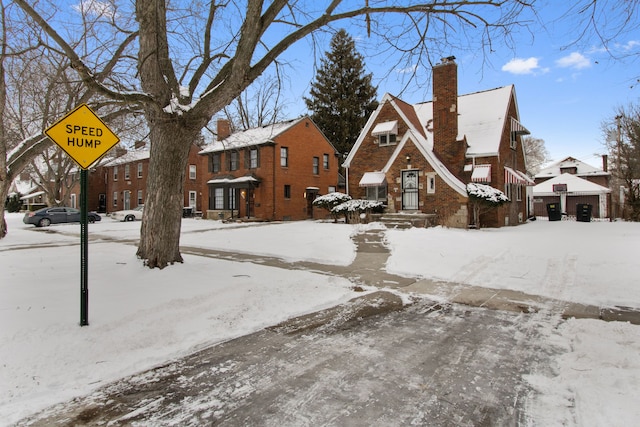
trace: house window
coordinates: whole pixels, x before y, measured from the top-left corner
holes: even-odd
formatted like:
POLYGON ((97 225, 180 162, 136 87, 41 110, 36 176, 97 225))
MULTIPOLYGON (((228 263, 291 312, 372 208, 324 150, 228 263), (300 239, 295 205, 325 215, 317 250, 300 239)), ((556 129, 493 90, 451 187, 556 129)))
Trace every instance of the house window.
POLYGON ((143 165, 142 163, 138 163, 137 166, 137 176, 138 178, 142 178, 143 174, 143 165))
POLYGON ((137 202, 138 206, 143 205, 144 203, 143 196, 143 192, 142 190, 138 190, 137 193, 137 202))
POLYGON ((189 207, 193 208, 193 210, 196 210, 196 202, 197 192, 195 191, 189 191, 189 207))
POLYGON ((284 198, 286 199, 290 199, 291 197, 291 186, 289 185, 284 185, 284 198))
POLYGON ((234 171, 239 169, 239 153, 236 151, 229 151, 231 152, 227 152, 228 162, 228 170, 234 171))
POLYGON ((326 170, 330 169, 329 168, 329 154, 325 154, 327 153, 323 154, 323 168, 326 170))
POLYGON ((385 146, 392 145, 396 143, 396 135, 394 134, 389 133, 387 134, 382 134, 378 135, 378 141, 380 146, 385 146))
POLYGON ((522 199, 522 187, 521 185, 517 185, 516 188, 516 199, 517 201, 521 201, 522 199))
POLYGON ((118 205, 118 193, 117 191, 113 193, 113 207, 117 207, 118 205))
POLYGON ((189 179, 194 180, 196 179, 196 165, 189 165, 189 179))
POLYGON ((283 167, 288 167, 288 147, 281 147, 280 152, 280 165, 283 167))
POLYGON ((319 173, 319 157, 313 157, 313 173, 314 175, 318 175, 319 173))
POLYGON ((70 195, 70 203, 72 208, 76 208, 77 201, 76 194, 74 193, 70 195))
POLYGON ((130 166, 131 165, 127 164, 125 166, 125 180, 129 180, 130 178, 130 166))
POLYGON ((435 173, 428 173, 427 176, 427 194, 434 194, 435 192, 435 173))
POLYGON ((224 189, 222 188, 215 188, 214 191, 214 204, 213 209, 220 210, 224 209, 224 189))
POLYGON ((116 165, 113 170, 113 180, 116 181, 118 180, 118 168, 116 165))
POLYGON ((505 185, 505 194, 510 201, 512 198, 511 184, 507 183, 505 185))
POLYGON ((376 201, 380 201, 386 203, 387 201, 387 187, 385 184, 380 186, 370 186, 366 187, 367 199, 368 200, 376 201))
POLYGON ((259 167, 259 150, 257 149, 251 149, 246 151, 245 163, 245 167, 251 169, 255 169, 259 167))
POLYGON ((220 172, 221 168, 221 157, 220 153, 215 153, 211 155, 210 155, 208 159, 208 162, 209 172, 213 173, 217 173, 220 172))
POLYGON ((332 193, 336 192, 336 187, 334 186, 329 186, 328 188, 328 192, 329 194, 332 193))
POLYGON ((396 137, 398 130, 397 121, 390 121, 386 122, 379 123, 373 128, 372 135, 378 138, 378 145, 383 146, 391 145, 396 143, 396 137))

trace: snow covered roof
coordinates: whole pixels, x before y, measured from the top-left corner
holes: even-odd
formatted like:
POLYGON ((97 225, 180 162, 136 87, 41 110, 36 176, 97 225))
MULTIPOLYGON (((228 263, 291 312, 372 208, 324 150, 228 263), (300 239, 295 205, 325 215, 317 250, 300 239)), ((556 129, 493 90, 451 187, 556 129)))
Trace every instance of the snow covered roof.
MULTIPOLYGON (((467 157, 475 157, 491 155, 497 155, 502 136, 502 132, 506 124, 506 116, 510 98, 514 89, 512 84, 504 87, 458 96, 458 127, 459 138, 466 137, 468 148, 466 153, 467 157)), ((432 129, 433 109, 433 102, 426 102, 414 105, 417 116, 423 129, 432 129)), ((429 150, 433 150, 433 136, 432 132, 427 132, 429 150)))
POLYGON ((238 149, 250 146, 259 145, 272 142, 275 137, 287 130, 307 117, 302 117, 297 119, 286 121, 254 128, 239 132, 234 133, 221 141, 215 141, 208 147, 200 151, 199 154, 203 154, 223 151, 233 149, 238 149))
POLYGON ((117 166, 123 164, 130 163, 142 160, 148 159, 150 156, 150 150, 146 149, 141 150, 129 151, 125 154, 109 161, 103 164, 103 166, 108 167, 117 166))
POLYGON ((558 184, 567 184, 567 193, 598 194, 608 193, 612 191, 607 188, 589 181, 573 174, 565 173, 536 185, 533 188, 533 196, 539 196, 558 195, 553 190, 553 185, 558 184))
POLYGON ((572 168, 576 168, 576 175, 581 176, 588 176, 609 175, 611 174, 572 157, 568 157, 560 161, 556 162, 545 168, 535 175, 535 178, 547 178, 561 175, 563 170, 572 168))

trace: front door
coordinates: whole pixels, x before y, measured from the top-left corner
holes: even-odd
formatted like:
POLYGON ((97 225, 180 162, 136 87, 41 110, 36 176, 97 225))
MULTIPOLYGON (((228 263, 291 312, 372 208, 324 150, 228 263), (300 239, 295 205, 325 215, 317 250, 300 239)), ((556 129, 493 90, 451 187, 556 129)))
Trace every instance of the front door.
POLYGON ((124 202, 123 205, 124 210, 130 210, 131 208, 130 199, 131 201, 131 192, 127 190, 126 189, 123 193, 124 202))
POLYGON ((418 210, 418 171, 412 170, 402 171, 402 210, 418 210))

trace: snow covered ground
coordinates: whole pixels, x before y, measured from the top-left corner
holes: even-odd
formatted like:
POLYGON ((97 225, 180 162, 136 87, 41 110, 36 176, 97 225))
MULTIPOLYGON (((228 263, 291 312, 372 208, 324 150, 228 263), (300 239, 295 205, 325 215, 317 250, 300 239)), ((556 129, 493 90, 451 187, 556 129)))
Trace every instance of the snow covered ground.
MULTIPOLYGON (((137 239, 140 223, 117 223, 108 218, 89 227, 91 237, 104 237, 89 243, 89 327, 79 327, 79 287, 80 265, 78 225, 61 225, 39 230, 21 223, 22 215, 8 214, 9 235, 0 244, 0 425, 8 425, 49 405, 85 394, 111 381, 151 367, 209 345, 253 332, 291 317, 332 306, 356 296, 347 280, 315 273, 185 255, 185 263, 161 271, 145 269, 135 257, 136 246, 114 242, 110 239, 137 239)), ((538 221, 518 227, 469 231, 439 228, 386 231, 386 240, 392 252, 386 268, 392 273, 524 292, 602 306, 640 307, 637 260, 640 247, 640 224, 599 222, 587 223, 538 221)), ((564 349, 551 368, 556 375, 530 374, 526 379, 541 395, 526 404, 536 426, 626 426, 636 424, 640 414, 636 399, 640 381, 640 326, 594 320, 568 320, 557 328, 550 326, 546 335, 551 347, 564 349)), ((184 219, 182 245, 273 256, 290 261, 308 260, 319 263, 349 265, 356 255, 350 235, 378 225, 348 225, 308 221, 238 226, 212 221, 184 219)))

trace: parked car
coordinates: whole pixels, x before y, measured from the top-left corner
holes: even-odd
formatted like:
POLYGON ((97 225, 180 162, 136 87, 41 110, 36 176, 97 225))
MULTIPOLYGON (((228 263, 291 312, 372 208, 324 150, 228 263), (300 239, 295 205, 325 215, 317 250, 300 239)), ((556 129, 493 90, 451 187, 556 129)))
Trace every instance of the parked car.
MULTIPOLYGON (((23 219, 24 224, 31 224, 37 227, 45 227, 51 224, 64 223, 72 223, 81 221, 81 211, 77 209, 69 207, 47 207, 35 211, 26 213, 23 219)), ((87 219, 90 224, 101 220, 101 216, 95 212, 87 212, 87 219)))
POLYGON ((143 208, 145 206, 141 205, 131 210, 125 210, 117 211, 111 214, 111 218, 118 221, 127 221, 142 220, 143 208))

